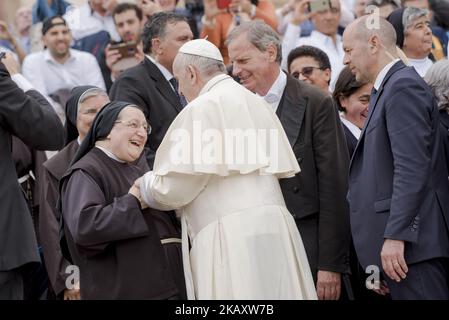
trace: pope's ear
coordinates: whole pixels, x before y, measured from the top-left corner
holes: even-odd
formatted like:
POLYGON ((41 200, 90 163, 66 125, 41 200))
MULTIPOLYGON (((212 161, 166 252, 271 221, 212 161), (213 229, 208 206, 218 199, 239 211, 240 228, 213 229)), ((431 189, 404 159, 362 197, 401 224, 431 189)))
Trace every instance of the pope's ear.
POLYGON ((189 78, 189 80, 193 80, 192 81, 196 79, 196 77, 197 77, 195 68, 192 66, 190 65, 186 68, 188 68, 189 78))

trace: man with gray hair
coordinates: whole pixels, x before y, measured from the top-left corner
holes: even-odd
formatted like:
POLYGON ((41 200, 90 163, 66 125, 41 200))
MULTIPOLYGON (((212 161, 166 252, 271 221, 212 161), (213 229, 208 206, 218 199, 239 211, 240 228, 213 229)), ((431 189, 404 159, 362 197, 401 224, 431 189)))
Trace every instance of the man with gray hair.
POLYGON ((190 102, 172 123, 156 154, 154 169, 135 182, 148 206, 161 210, 176 209, 182 218, 183 238, 183 259, 188 299, 316 299, 316 292, 302 241, 291 215, 285 206, 278 179, 292 176, 300 169, 282 126, 269 104, 241 86, 225 73, 225 67, 219 49, 207 40, 199 39, 188 42, 181 47, 174 63, 174 75, 179 81, 181 91, 190 102))
POLYGON ((402 49, 408 59, 409 65, 413 66, 421 77, 424 77, 428 69, 432 66, 433 62, 428 58, 432 50, 432 31, 430 27, 429 11, 426 9, 411 7, 396 9, 389 15, 387 19, 393 26, 396 31, 397 40, 396 42, 398 47, 402 49))
MULTIPOLYGON (((343 35, 345 55, 344 62, 355 75, 357 80, 373 83, 374 88, 369 103, 369 113, 351 161, 348 194, 353 242, 361 265, 375 271, 384 278, 392 299, 449 299, 449 197, 449 186, 439 130, 438 110, 429 87, 413 68, 405 66, 398 58, 396 50, 396 38, 392 25, 378 16, 369 15, 356 20, 347 27, 343 35), (377 28, 371 27, 373 19, 379 23, 377 28)), ((373 283, 371 288, 384 295, 387 291, 386 287, 373 283)))
POLYGON ((347 172, 349 165, 349 157, 344 134, 339 115, 331 97, 315 87, 284 73, 280 67, 282 57, 281 42, 277 33, 270 27, 262 22, 255 21, 242 24, 231 31, 228 40, 229 55, 233 64, 233 74, 240 78, 242 85, 265 99, 271 106, 278 116, 294 151, 297 163, 301 166, 302 171, 290 179, 281 180, 281 186, 287 207, 293 216, 303 239, 312 273, 317 287, 318 299, 338 299, 341 291, 341 274, 348 272, 350 231, 349 226, 349 212, 346 199, 347 187, 347 172))

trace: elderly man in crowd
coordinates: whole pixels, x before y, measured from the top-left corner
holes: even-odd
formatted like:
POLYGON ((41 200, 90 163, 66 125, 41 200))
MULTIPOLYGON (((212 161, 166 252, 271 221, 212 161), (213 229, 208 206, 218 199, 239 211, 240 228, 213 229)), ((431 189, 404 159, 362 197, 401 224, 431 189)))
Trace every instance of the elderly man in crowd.
POLYGON ((281 42, 277 33, 268 25, 259 21, 243 23, 232 31, 228 38, 229 55, 232 62, 234 75, 239 77, 246 88, 264 98, 276 112, 288 137, 302 171, 291 178, 282 180, 281 186, 288 210, 293 216, 303 240, 312 272, 317 287, 318 299, 339 299, 341 286, 341 274, 348 272, 349 226, 348 206, 345 198, 347 189, 347 169, 349 165, 349 158, 344 135, 338 113, 330 96, 319 89, 284 73, 280 68, 281 58, 281 42))
POLYGON ((219 49, 205 39, 198 39, 187 43, 181 47, 174 63, 174 73, 180 84, 180 90, 190 102, 174 121, 157 151, 154 171, 147 173, 141 181, 136 182, 144 201, 152 207, 177 209, 183 220, 183 257, 189 299, 316 299, 316 292, 302 241, 292 217, 285 206, 278 179, 293 176, 300 168, 280 122, 269 104, 237 83, 227 74, 219 49), (201 137, 215 131, 212 143, 196 140, 198 123, 201 137), (176 139, 181 130, 184 134, 182 138, 193 139, 193 144, 182 144, 183 150, 179 153, 180 141, 176 139), (241 149, 239 142, 243 132, 255 133, 254 140, 248 136, 241 149), (197 144, 210 151, 197 157, 197 144), (180 163, 172 156, 176 153, 185 160, 180 163), (191 249, 189 249, 187 233, 190 239, 191 249))

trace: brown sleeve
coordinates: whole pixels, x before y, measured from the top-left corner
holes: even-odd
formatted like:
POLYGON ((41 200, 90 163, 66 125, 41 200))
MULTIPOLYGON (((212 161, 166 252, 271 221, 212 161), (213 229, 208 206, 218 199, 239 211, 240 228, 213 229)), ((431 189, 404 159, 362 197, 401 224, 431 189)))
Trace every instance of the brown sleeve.
POLYGON ((115 197, 113 203, 106 203, 103 192, 95 181, 86 173, 81 170, 76 170, 64 184, 62 190, 62 211, 65 222, 77 247, 85 249, 85 254, 93 255, 103 251, 109 244, 115 241, 140 237, 148 234, 148 228, 142 214, 139 201, 132 195, 128 193, 122 196, 115 197))
POLYGON ((42 180, 40 197, 39 226, 41 244, 43 249, 45 264, 50 282, 56 295, 59 295, 65 288, 65 280, 68 275, 65 273, 66 267, 71 264, 63 257, 60 246, 59 235, 59 224, 60 214, 56 207, 58 196, 58 182, 56 178, 44 168, 42 171, 42 180))

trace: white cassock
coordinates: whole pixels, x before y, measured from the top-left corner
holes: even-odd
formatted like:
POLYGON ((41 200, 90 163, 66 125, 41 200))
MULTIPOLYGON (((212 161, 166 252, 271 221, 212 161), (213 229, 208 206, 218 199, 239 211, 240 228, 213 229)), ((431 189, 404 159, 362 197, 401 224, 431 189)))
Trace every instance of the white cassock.
POLYGON ((222 74, 211 79, 200 92, 199 96, 186 106, 173 122, 156 153, 154 170, 145 174, 140 186, 143 199, 152 207, 164 210, 175 209, 181 218, 183 230, 183 259, 188 299, 317 299, 316 292, 304 247, 296 225, 284 202, 278 179, 292 176, 299 171, 299 166, 280 122, 270 106, 262 99, 238 84, 229 76, 222 74), (248 132, 247 138, 252 139, 249 145, 231 150, 229 134, 239 133, 248 132), (251 137, 251 132, 261 134, 251 137), (269 138, 262 138, 265 132, 269 138), (261 156, 249 159, 256 154, 261 156))

